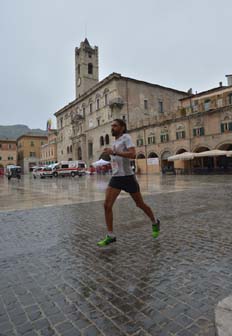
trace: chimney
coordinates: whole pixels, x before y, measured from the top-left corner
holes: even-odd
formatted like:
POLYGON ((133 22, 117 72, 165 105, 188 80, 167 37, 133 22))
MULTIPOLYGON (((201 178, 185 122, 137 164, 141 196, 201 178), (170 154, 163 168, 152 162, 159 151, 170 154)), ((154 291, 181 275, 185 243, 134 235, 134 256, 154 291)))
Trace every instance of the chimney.
POLYGON ((226 75, 227 79, 227 84, 228 86, 232 86, 232 74, 228 75, 226 75))
POLYGON ((219 85, 219 87, 222 87, 222 82, 220 80, 219 85))

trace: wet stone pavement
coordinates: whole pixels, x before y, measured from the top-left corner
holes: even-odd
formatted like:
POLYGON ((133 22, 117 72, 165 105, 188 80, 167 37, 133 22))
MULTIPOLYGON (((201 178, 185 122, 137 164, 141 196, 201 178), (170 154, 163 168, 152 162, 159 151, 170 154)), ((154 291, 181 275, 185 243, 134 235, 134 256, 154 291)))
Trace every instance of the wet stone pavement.
MULTIPOLYGON (((152 240, 150 223, 129 197, 120 197, 115 206, 115 232, 117 236, 117 243, 102 249, 96 247, 96 241, 105 234, 102 200, 91 202, 0 212, 0 336, 11 336, 17 335, 34 336, 39 335, 86 336, 105 335, 109 336, 130 335, 138 336, 153 335, 162 336, 215 335, 214 309, 218 302, 232 293, 232 255, 231 251, 232 235, 231 219, 232 177, 194 177, 194 184, 189 177, 181 190, 173 188, 173 192, 165 192, 165 186, 160 192, 145 192, 145 199, 159 215, 162 225, 160 237, 156 240, 152 240)), ((167 181, 167 190, 174 184, 176 177, 169 177, 167 181)))

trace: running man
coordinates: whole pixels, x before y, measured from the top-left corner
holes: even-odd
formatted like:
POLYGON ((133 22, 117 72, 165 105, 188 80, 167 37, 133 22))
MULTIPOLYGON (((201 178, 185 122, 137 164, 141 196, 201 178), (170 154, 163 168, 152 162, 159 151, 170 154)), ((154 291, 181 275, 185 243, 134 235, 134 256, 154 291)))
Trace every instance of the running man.
POLYGON ((141 194, 139 185, 135 177, 130 163, 130 159, 135 159, 136 155, 135 147, 130 136, 126 133, 127 131, 126 123, 120 119, 115 119, 111 126, 111 130, 112 134, 115 138, 112 148, 105 148, 103 153, 111 155, 112 177, 106 190, 105 203, 104 202, 105 219, 108 232, 105 238, 98 242, 97 245, 101 247, 105 246, 116 241, 116 237, 113 231, 113 213, 112 209, 115 201, 122 190, 128 192, 135 202, 137 207, 141 208, 150 219, 152 224, 152 234, 153 238, 157 238, 159 235, 160 227, 160 223, 159 219, 155 219, 154 215, 150 207, 144 202, 141 194))

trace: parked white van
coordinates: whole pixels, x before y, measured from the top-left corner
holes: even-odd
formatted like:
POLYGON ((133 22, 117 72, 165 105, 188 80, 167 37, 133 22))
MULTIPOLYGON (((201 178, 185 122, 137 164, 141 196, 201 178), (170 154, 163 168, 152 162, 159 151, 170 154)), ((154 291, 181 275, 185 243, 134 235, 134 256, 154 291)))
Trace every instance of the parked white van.
POLYGON ((35 180, 38 177, 42 179, 48 177, 52 178, 53 177, 53 173, 52 168, 48 166, 43 166, 45 167, 38 167, 33 169, 33 173, 32 173, 35 180))
POLYGON ((83 161, 78 160, 76 161, 62 161, 54 165, 53 170, 53 176, 57 177, 60 176, 64 177, 66 176, 70 176, 75 177, 76 175, 80 177, 86 174, 86 169, 87 167, 85 162, 83 161))

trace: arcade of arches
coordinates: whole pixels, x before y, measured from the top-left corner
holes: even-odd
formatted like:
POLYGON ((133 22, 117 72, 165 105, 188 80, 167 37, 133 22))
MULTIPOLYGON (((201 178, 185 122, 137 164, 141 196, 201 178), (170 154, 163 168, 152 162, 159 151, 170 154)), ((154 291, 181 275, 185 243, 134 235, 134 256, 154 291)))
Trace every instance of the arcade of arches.
MULTIPOLYGON (((192 171, 200 169, 217 170, 221 169, 224 171, 232 171, 232 157, 223 156, 219 156, 199 157, 192 160, 184 160, 168 161, 168 157, 172 155, 180 154, 189 151, 185 148, 180 148, 174 152, 168 149, 167 149, 160 153, 151 152, 147 154, 147 159, 145 153, 141 152, 137 153, 135 163, 137 172, 142 174, 146 173, 150 174, 155 173, 159 173, 166 170, 169 171, 192 171)), ((210 150, 217 149, 221 150, 232 151, 232 143, 223 143, 225 144, 220 144, 214 148, 210 148, 206 145, 202 145, 197 147, 193 150, 193 153, 198 153, 210 150)))

